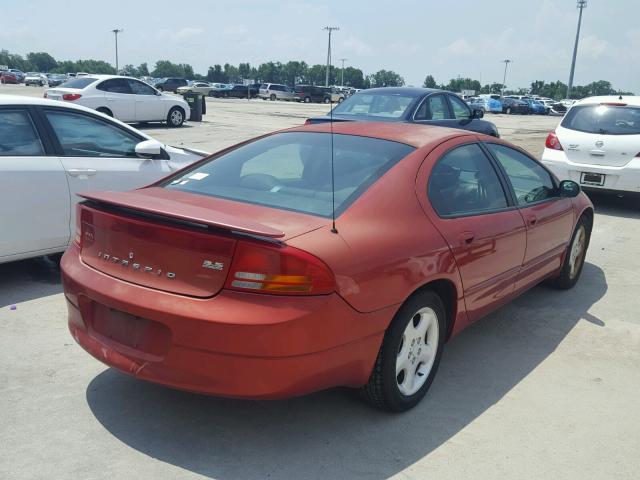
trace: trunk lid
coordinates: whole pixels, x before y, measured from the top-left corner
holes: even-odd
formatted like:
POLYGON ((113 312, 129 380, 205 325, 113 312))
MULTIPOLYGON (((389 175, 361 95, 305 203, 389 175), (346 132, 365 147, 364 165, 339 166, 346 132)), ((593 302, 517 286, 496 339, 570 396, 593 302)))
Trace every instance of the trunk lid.
POLYGON ((612 135, 582 132, 557 126, 556 134, 565 151, 568 160, 574 163, 582 164, 621 167, 629 163, 640 150, 640 135, 612 135))
POLYGON ((130 192, 94 192, 80 195, 90 201, 81 205, 80 218, 81 257, 85 263, 108 275, 146 287, 178 294, 199 297, 211 297, 218 293, 225 283, 238 239, 249 236, 270 241, 281 241, 320 227, 326 220, 303 214, 152 187, 130 192))

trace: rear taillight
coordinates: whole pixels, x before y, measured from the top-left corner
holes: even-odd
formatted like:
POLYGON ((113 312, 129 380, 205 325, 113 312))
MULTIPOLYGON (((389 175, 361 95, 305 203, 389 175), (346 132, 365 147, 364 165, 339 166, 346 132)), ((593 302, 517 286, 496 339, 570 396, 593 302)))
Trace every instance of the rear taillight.
POLYGON ((80 204, 76 204, 76 224, 74 237, 73 241, 78 247, 82 247, 82 221, 81 217, 82 213, 82 208, 80 204))
POLYGON ((63 94, 62 96, 63 100, 70 101, 74 101, 80 98, 81 98, 82 95, 80 94, 63 94))
POLYGON ((312 123, 311 119, 307 119, 307 121, 306 119, 304 125, 308 125, 312 124, 312 123))
POLYGON ((291 295, 313 295, 328 294, 335 290, 335 279, 329 267, 316 257, 304 251, 288 246, 262 245, 246 241, 239 241, 236 247, 229 275, 226 284, 226 288, 248 292, 291 295))
POLYGON ((563 148, 555 132, 550 132, 546 139, 545 146, 550 149, 563 151, 563 148))

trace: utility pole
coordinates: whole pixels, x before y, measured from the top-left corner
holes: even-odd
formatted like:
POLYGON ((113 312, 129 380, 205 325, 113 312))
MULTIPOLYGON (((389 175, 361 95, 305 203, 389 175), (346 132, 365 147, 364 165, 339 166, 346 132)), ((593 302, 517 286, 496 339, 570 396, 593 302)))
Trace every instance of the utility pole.
POLYGON ((117 28, 112 30, 115 36, 115 48, 116 68, 116 74, 117 76, 119 70, 118 55, 118 34, 124 31, 122 30, 124 29, 119 29, 117 28))
POLYGON ((566 98, 569 99, 571 91, 573 84, 574 73, 577 53, 579 37, 581 25, 582 14, 583 10, 587 5, 587 0, 577 0, 577 7, 579 10, 579 16, 576 35, 573 54, 571 67, 569 80, 567 90, 566 98))
POLYGON ((327 58, 327 62, 325 82, 325 86, 329 86, 330 69, 331 63, 331 39, 332 31, 339 30, 339 27, 331 26, 327 26, 322 29, 328 31, 328 43, 327 58))
POLYGON ((340 60, 342 64, 341 71, 341 86, 344 86, 344 64, 347 59, 346 58, 342 58, 338 60, 340 60))
POLYGON ((505 63, 505 67, 504 71, 503 82, 501 92, 501 97, 505 96, 504 95, 504 91, 506 83, 506 79, 507 69, 509 63, 512 63, 512 60, 508 59, 506 59, 501 62, 505 63))

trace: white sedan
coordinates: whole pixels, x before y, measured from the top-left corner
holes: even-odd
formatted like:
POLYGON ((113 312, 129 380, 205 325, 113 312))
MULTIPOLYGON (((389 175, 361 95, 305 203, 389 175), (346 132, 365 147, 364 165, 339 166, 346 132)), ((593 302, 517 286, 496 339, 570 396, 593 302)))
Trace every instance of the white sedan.
POLYGON ((571 107, 556 130, 548 135, 542 158, 542 162, 552 170, 560 180, 569 179, 581 184, 585 190, 606 190, 620 193, 629 192, 640 192, 640 97, 630 96, 603 96, 588 98, 575 102, 571 107))
POLYGON ((45 91, 45 98, 66 101, 94 109, 124 122, 152 122, 157 121, 166 122, 171 127, 180 127, 190 114, 190 109, 187 102, 180 97, 174 95, 161 92, 141 81, 134 78, 110 75, 86 75, 68 81, 58 87, 50 88, 45 91))
POLYGON ((2 183, 0 194, 0 263, 65 251, 75 230, 75 205, 79 199, 76 193, 99 190, 127 190, 147 185, 204 157, 206 152, 193 151, 164 145, 130 126, 87 108, 66 103, 29 97, 0 95, 0 176, 2 183))

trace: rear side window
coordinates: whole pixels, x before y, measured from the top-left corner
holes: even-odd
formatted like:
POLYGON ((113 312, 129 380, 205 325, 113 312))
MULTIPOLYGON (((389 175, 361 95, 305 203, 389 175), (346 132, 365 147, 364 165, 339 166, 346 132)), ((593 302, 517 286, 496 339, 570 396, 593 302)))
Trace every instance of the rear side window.
POLYGON ((640 134, 640 108, 628 106, 600 105, 585 105, 581 106, 574 106, 568 112, 561 123, 562 127, 583 132, 612 135, 617 135, 640 134))
MULTIPOLYGON (((331 141, 331 135, 326 133, 288 132, 266 137, 219 156, 165 184, 165 188, 173 189, 328 217, 332 214, 331 141)), ((336 215, 340 214, 374 182, 396 163, 415 149, 409 145, 373 138, 335 134, 334 138, 335 194, 336 215)))
POLYGON ((96 88, 99 90, 108 92, 112 93, 127 94, 132 94, 129 84, 128 80, 123 78, 115 78, 101 82, 96 88))
POLYGON ((0 156, 33 156, 44 155, 44 150, 39 137, 29 115, 26 111, 20 110, 0 110, 0 156))
POLYGON ((83 157, 136 157, 135 146, 140 140, 124 131, 120 128, 105 121, 86 115, 47 109, 46 115, 57 137, 66 156, 83 157))
POLYGON ((86 77, 73 78, 62 84, 61 87, 67 88, 71 88, 82 89, 89 85, 98 80, 93 77, 88 77, 84 76, 86 77))
POLYGON ((479 146, 475 144, 471 144, 455 148, 444 155, 433 168, 429 178, 428 191, 429 200, 435 211, 442 217, 462 216, 486 213, 508 207, 506 196, 498 176, 491 163, 479 146))

